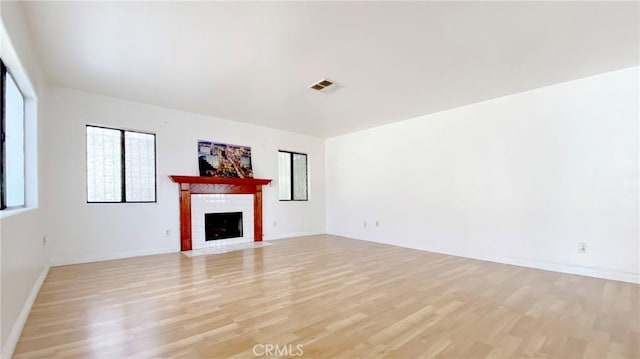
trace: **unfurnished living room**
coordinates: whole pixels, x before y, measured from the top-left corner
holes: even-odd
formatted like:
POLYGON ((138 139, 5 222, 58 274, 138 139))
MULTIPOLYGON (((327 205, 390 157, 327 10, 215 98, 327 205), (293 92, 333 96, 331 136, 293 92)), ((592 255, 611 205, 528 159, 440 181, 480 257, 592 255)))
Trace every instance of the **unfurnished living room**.
POLYGON ((595 1, 413 2, 394 1, 248 2, 0 1, 0 49, 2 80, 0 195, 1 358, 401 358, 640 358, 640 2, 595 1))

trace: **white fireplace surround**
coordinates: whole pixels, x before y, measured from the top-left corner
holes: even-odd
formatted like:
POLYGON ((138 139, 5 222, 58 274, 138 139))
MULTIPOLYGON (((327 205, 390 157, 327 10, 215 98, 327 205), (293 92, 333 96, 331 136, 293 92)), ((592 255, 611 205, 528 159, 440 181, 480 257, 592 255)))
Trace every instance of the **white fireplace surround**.
POLYGON ((254 240, 254 224, 253 194, 195 194, 191 196, 191 214, 192 236, 192 249, 213 248, 227 244, 251 242, 254 240), (208 241, 205 240, 205 220, 204 218, 206 213, 224 213, 226 212, 242 212, 243 232, 243 237, 208 241))

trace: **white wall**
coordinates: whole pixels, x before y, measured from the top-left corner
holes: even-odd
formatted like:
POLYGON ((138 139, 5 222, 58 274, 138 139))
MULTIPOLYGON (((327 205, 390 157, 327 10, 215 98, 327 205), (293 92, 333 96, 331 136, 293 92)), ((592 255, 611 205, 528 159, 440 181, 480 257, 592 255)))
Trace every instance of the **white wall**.
POLYGON ((264 236, 268 239, 325 232, 324 140, 299 134, 218 119, 196 114, 106 97, 69 89, 49 87, 47 92, 46 147, 49 229, 49 239, 52 264, 56 265, 179 250, 179 186, 169 180, 168 175, 198 175, 197 144, 198 139, 251 146, 255 178, 272 178, 275 183, 263 189, 264 236), (86 204, 86 178, 85 127, 87 123, 156 133, 157 153, 158 202, 150 204, 86 204), (308 153, 310 164, 310 202, 279 202, 277 196, 278 148, 308 153))
POLYGON ((327 229, 329 233, 436 252, 637 282, 639 277, 638 178, 639 154, 638 104, 639 68, 633 68, 569 82, 488 101, 327 140, 327 229), (578 242, 587 242, 587 254, 578 254, 578 242))
POLYGON ((48 267, 47 252, 42 240, 45 233, 45 212, 42 206, 44 170, 42 165, 42 142, 39 129, 39 116, 43 103, 42 91, 43 79, 37 57, 31 45, 30 35, 20 2, 2 2, 0 4, 1 23, 0 30, 0 55, 15 79, 25 97, 25 150, 26 208, 16 209, 7 209, 0 212, 0 266, 1 270, 0 319, 0 340, 3 358, 10 358, 36 294, 47 272, 48 267))

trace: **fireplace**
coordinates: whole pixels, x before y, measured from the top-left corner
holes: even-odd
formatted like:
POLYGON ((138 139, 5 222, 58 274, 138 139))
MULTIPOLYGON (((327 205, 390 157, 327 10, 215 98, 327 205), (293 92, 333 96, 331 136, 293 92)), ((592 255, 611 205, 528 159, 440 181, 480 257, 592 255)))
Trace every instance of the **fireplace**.
POLYGON ((205 219, 205 241, 210 241, 231 238, 238 238, 243 236, 243 212, 226 212, 224 213, 207 213, 204 215, 205 219))
MULTIPOLYGON (((262 186, 267 185, 273 180, 269 179, 243 178, 230 178, 187 176, 171 175, 170 177, 174 182, 179 184, 180 194, 179 200, 180 206, 180 243, 181 251, 187 251, 193 249, 192 222, 198 220, 203 223, 203 213, 212 213, 215 211, 206 211, 197 216, 192 217, 192 194, 195 197, 201 197, 200 195, 220 194, 231 195, 235 198, 245 195, 252 197, 252 204, 248 211, 243 210, 245 225, 253 223, 252 227, 244 228, 243 233, 245 237, 249 235, 254 238, 254 241, 262 241, 262 186), (253 234, 249 232, 253 226, 253 234)), ((204 238, 205 234, 203 229, 202 233, 202 242, 207 242, 204 238)), ((208 241, 212 244, 218 242, 212 241, 208 241)), ((235 210, 225 210, 230 212, 235 210)))

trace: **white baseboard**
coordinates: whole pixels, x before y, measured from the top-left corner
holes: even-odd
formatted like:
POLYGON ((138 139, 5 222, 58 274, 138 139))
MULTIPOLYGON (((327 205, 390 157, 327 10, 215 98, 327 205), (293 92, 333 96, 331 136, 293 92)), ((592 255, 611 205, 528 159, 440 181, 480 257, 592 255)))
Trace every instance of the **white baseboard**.
POLYGON ((603 269, 564 264, 507 257, 499 256, 489 256, 484 258, 477 258, 477 259, 494 262, 519 266, 539 269, 570 274, 620 281, 632 283, 640 283, 640 274, 618 271, 614 271, 603 269))
POLYGON ((10 359, 12 356, 21 334, 35 300, 45 279, 46 279, 49 269, 49 267, 45 267, 42 271, 40 275, 34 284, 29 294, 21 311, 13 325, 10 333, 2 349, 1 358, 10 359))
MULTIPOLYGON (((164 249, 143 250, 94 255, 96 254, 84 256, 77 258, 51 258, 51 266, 57 266, 77 264, 96 262, 119 259, 150 255, 173 253, 181 252, 179 248, 162 248, 164 249)), ((325 234, 324 232, 308 231, 310 232, 301 232, 281 234, 269 236, 265 235, 262 240, 274 240, 288 238, 325 234)), ((252 242, 252 240, 243 239, 242 241, 252 242)))
MULTIPOLYGON (((51 258, 51 267, 66 265, 79 264, 112 260, 142 256, 180 252, 180 248, 176 247, 177 248, 168 248, 145 250, 121 252, 106 254, 93 254, 80 257, 55 257, 51 258)), ((323 232, 310 231, 308 232, 301 232, 264 236, 262 240, 274 240, 288 238, 326 234, 323 232)), ((243 239, 243 241, 251 242, 252 240, 243 239)))
POLYGON ((181 252, 179 248, 165 248, 161 249, 144 250, 121 252, 113 253, 109 254, 93 255, 84 256, 79 258, 51 258, 51 266, 57 266, 87 263, 96 262, 119 259, 151 255, 171 253, 176 253, 181 252))
POLYGON ((309 231, 307 232, 301 232, 289 233, 273 235, 265 235, 262 240, 274 240, 290 238, 299 237, 318 235, 327 234, 324 232, 309 231))
POLYGON ((518 258, 501 256, 474 256, 466 254, 451 253, 429 250, 424 248, 410 247, 395 243, 381 242, 364 238, 358 238, 347 235, 335 233, 331 235, 341 236, 347 238, 389 245, 426 251, 436 253, 461 257, 492 262, 545 270, 569 274, 579 275, 597 278, 640 284, 640 273, 625 272, 598 268, 580 266, 569 264, 556 263, 518 258))

